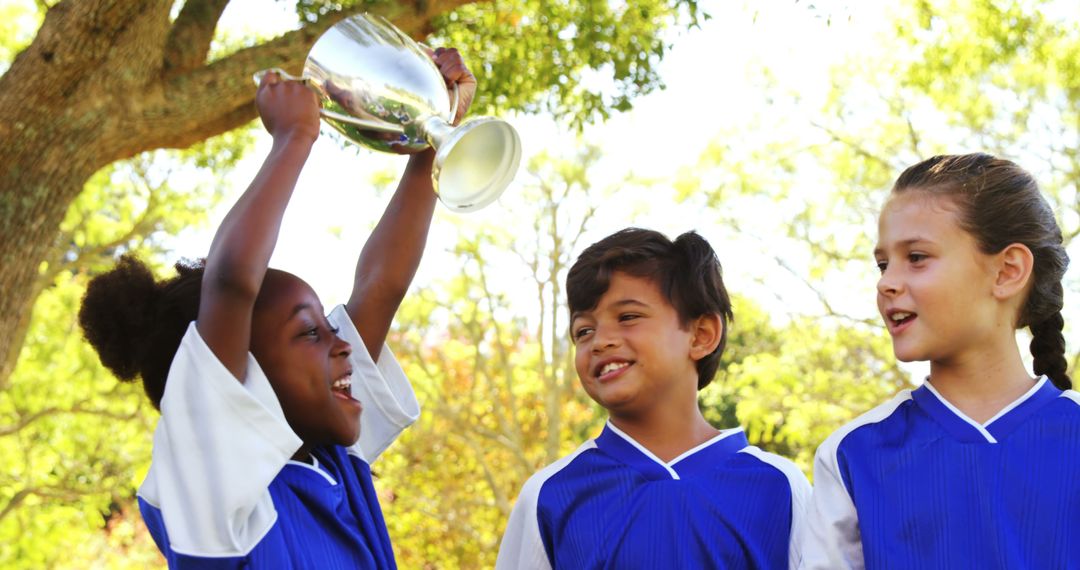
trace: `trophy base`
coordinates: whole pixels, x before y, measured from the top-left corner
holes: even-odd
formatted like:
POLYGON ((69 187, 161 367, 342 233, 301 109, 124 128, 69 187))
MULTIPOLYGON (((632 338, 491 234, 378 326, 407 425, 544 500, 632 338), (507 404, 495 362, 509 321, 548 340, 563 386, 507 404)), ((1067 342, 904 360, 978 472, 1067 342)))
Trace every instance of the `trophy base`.
POLYGON ((519 165, 521 156, 521 143, 515 129, 505 121, 490 117, 479 117, 467 121, 455 129, 439 144, 432 173, 434 187, 441 201, 452 210, 459 212, 471 212, 484 207, 497 199, 512 181, 519 165))

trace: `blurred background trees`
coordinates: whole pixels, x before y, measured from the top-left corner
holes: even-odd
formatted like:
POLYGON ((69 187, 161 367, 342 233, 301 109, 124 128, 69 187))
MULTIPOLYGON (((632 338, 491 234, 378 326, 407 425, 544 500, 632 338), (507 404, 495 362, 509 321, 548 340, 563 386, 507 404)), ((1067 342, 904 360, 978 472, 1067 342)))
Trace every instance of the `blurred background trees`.
MULTIPOLYGON (((116 383, 82 340, 74 318, 85 283, 124 251, 137 251, 165 273, 177 256, 199 257, 172 237, 206 223, 225 193, 244 184, 242 163, 261 135, 253 123, 251 71, 278 64, 296 72, 317 32, 355 10, 379 11, 428 44, 460 46, 483 84, 476 113, 540 115, 570 133, 525 160, 515 185, 497 205, 499 218, 439 218, 436 223, 460 228, 453 241, 428 247, 455 270, 417 283, 392 330, 392 346, 416 387, 425 414, 374 467, 401 568, 491 568, 507 514, 525 478, 598 432, 604 415, 577 387, 562 288, 566 270, 581 249, 613 228, 632 224, 707 232, 734 282, 735 318, 721 372, 700 397, 707 418, 719 427, 743 424, 753 444, 790 457, 808 471, 816 445, 835 428, 912 383, 913 370, 897 366, 872 304, 877 270, 870 259, 878 207, 899 170, 934 153, 987 150, 1016 160, 1034 173, 1051 199, 1069 241, 1080 231, 1080 18, 1075 3, 1058 1, 900 0, 890 4, 873 45, 836 56, 820 99, 767 64, 751 70, 747 78, 709 78, 710 62, 724 54, 701 54, 702 89, 714 89, 718 108, 724 105, 723 81, 750 81, 761 96, 702 148, 682 148, 692 161, 667 179, 643 179, 626 163, 620 176, 600 175, 611 148, 590 141, 589 130, 638 104, 663 85, 661 60, 720 5, 659 0, 564 2, 297 3, 295 24, 276 35, 214 29, 228 1, 154 2, 143 17, 124 22, 96 20, 132 7, 132 2, 69 1, 0 4, 0 322, 0 449, 0 568, 76 567, 141 568, 162 564, 134 506, 134 494, 147 468, 156 415, 137 386, 116 383), (130 58, 130 46, 142 46, 146 57, 130 58), (629 195, 640 201, 625 214, 629 195)), ((788 11, 829 28, 859 15, 845 3, 792 4, 788 11)), ((641 132, 641 144, 679 144, 677 134, 709 109, 672 109, 673 132, 641 132)), ((747 26, 774 26, 749 3, 731 10, 747 26)), ((1074 359, 1076 347, 1067 315, 1066 337, 1074 359)), ((1066 295, 1079 289, 1071 272, 1066 295)))

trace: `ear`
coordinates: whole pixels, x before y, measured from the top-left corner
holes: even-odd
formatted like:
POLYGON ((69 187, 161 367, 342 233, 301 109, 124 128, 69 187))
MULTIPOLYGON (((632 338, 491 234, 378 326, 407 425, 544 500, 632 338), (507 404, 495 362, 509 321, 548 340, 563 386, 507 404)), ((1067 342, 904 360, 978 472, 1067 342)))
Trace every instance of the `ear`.
POLYGON ((1025 292, 1033 271, 1033 255, 1028 247, 1019 243, 1009 245, 996 255, 996 273, 993 288, 993 295, 1000 300, 1005 300, 1025 292))
POLYGON ((724 329, 720 314, 705 314, 692 321, 690 330, 692 334, 690 350, 690 356, 694 361, 698 361, 712 353, 720 343, 724 329))

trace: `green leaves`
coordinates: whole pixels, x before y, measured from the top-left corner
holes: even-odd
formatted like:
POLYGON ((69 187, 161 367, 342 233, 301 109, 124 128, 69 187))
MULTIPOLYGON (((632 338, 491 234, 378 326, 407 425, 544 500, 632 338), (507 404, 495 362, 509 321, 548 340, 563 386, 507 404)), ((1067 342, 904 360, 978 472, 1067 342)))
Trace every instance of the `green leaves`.
POLYGON ((95 175, 68 212, 49 259, 41 265, 40 288, 26 340, 9 384, 0 390, 0 453, 6 468, 0 471, 0 567, 84 566, 91 559, 111 568, 142 568, 161 562, 155 546, 145 531, 135 503, 135 491, 149 464, 152 432, 157 419, 139 384, 122 384, 104 370, 76 324, 79 305, 89 276, 110 266, 121 252, 135 251, 151 264, 167 258, 163 237, 204 222, 206 213, 221 195, 219 176, 227 175, 250 145, 251 131, 241 130, 210 140, 185 151, 160 151, 112 165, 95 175))
POLYGON ((632 109, 632 99, 664 87, 655 67, 670 46, 669 29, 696 25, 702 16, 697 3, 692 1, 635 0, 625 3, 613 3, 602 0, 578 2, 556 2, 544 0, 515 0, 466 5, 435 21, 436 31, 429 41, 434 45, 459 47, 467 55, 469 64, 479 80, 478 98, 473 107, 477 114, 491 114, 506 110, 549 113, 579 130, 587 123, 606 119, 613 110, 624 111, 632 109))
POLYGON ((743 426, 751 443, 791 459, 810 477, 814 452, 821 441, 840 426, 886 400, 900 390, 909 387, 908 377, 897 365, 892 355, 891 342, 883 330, 811 318, 797 319, 782 327, 775 326, 748 301, 736 299, 736 322, 730 350, 732 358, 713 383, 701 393, 701 403, 707 418, 719 427, 743 426), (747 346, 741 344, 751 338, 765 339, 747 346))

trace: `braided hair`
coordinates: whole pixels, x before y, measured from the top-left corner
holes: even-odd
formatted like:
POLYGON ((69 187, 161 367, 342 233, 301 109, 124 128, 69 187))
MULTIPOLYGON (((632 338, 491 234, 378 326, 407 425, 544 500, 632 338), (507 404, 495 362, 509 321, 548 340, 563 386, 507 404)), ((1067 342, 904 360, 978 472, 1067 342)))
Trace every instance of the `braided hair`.
POLYGON ((913 190, 951 198, 960 210, 959 221, 962 228, 973 236, 983 253, 994 254, 1015 243, 1024 244, 1032 253, 1034 262, 1031 288, 1019 314, 1016 328, 1029 327, 1032 335, 1030 346, 1035 374, 1048 376, 1059 389, 1070 389, 1073 383, 1067 372, 1062 314, 1063 298, 1062 279, 1070 260, 1063 245, 1062 234, 1051 209, 1032 176, 1013 162, 982 153, 963 155, 945 155, 933 157, 906 169, 894 183, 893 194, 913 190))

